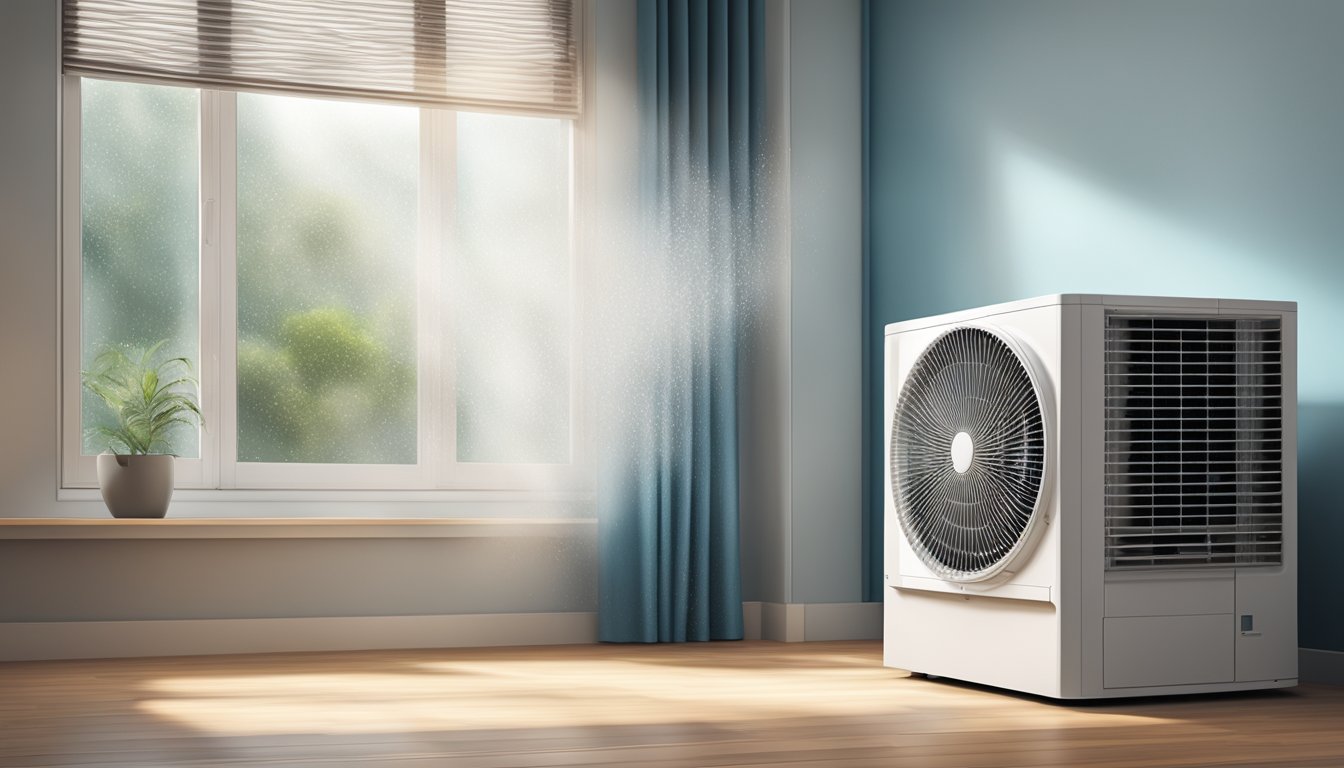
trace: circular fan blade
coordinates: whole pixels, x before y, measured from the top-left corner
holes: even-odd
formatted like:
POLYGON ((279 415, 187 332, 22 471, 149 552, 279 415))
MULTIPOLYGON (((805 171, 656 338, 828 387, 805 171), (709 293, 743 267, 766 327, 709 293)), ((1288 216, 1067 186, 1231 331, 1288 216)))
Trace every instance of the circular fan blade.
POLYGON ((985 581, 1002 571, 1026 548, 1044 503, 1046 438, 1042 396, 1022 357, 996 333, 982 328, 962 327, 946 331, 921 354, 906 378, 894 413, 890 448, 894 499, 899 523, 916 554, 939 578, 961 582, 985 581))

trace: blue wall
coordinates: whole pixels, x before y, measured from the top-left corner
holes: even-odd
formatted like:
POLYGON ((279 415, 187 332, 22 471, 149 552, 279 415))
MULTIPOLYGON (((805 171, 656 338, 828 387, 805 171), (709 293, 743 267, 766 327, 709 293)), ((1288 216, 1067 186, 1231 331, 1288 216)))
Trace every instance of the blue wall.
MULTIPOLYGON (((1344 44, 1344 4, 1338 1, 1142 0, 1135 2, 929 0, 906 2, 873 1, 869 13, 870 258, 868 356, 880 361, 881 327, 887 322, 1046 293, 1075 292, 1208 296, 1297 300, 1300 314, 1300 645, 1344 651, 1344 571, 1335 566, 1344 547, 1344 524, 1335 477, 1344 476, 1344 44)), ((875 429, 868 442, 870 512, 880 524, 882 436, 875 429)), ((870 413, 881 414, 881 365, 869 368, 870 413)))

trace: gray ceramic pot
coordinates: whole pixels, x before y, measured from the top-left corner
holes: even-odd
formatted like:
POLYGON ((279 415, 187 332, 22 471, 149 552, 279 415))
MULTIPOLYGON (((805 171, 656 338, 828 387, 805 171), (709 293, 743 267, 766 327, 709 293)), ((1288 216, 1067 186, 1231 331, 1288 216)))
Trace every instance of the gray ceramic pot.
POLYGON ((171 499, 174 482, 174 457, 170 455, 119 455, 104 453, 97 456, 97 473, 101 494, 112 516, 118 518, 161 518, 165 516, 171 499))

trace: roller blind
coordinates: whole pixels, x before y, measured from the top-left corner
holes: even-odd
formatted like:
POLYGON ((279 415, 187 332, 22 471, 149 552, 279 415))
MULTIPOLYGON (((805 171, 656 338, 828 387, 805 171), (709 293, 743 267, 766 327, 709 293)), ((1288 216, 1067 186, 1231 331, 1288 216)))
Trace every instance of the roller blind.
POLYGON ((566 116, 578 115, 580 98, 577 26, 573 0, 148 0, 63 0, 63 67, 66 74, 117 79, 130 79, 230 90, 281 91, 495 111, 566 116))

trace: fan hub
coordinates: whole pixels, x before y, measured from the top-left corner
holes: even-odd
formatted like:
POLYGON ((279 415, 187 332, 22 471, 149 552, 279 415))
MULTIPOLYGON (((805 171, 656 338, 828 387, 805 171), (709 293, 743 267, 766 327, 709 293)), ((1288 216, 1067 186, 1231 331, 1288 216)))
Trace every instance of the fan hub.
POLYGON ((956 434, 951 443, 950 454, 954 470, 959 474, 963 474, 969 469, 974 457, 974 443, 968 432, 962 431, 956 434))

